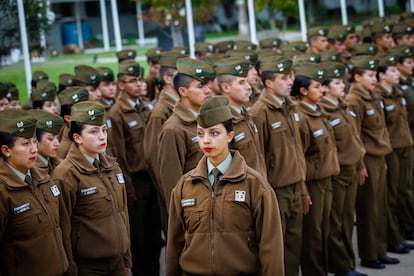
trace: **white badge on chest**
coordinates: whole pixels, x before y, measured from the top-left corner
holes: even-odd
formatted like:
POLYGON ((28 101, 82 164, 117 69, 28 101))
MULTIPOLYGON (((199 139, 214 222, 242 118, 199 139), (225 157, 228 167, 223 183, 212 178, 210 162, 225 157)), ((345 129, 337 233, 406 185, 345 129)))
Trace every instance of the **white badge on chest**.
POLYGON ((246 191, 239 190, 235 190, 235 201, 240 202, 245 202, 246 196, 246 191))

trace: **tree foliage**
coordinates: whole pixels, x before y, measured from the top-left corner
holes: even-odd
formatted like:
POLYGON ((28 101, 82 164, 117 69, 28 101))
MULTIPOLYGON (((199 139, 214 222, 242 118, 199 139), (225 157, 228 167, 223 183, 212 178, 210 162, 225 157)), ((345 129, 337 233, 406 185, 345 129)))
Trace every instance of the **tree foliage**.
MULTIPOLYGON (((21 45, 20 29, 19 24, 17 2, 16 0, 2 0, 0 3, 0 56, 8 56, 11 48, 19 48, 21 45)), ((47 12, 47 0, 23 0, 25 14, 27 35, 31 47, 36 47, 39 43, 41 30, 46 34, 47 34, 51 27, 51 20, 50 16, 47 12)))
POLYGON ((268 6, 271 11, 282 11, 285 15, 286 16, 295 16, 298 12, 298 1, 296 0, 255 0, 255 6, 258 11, 263 10, 266 6, 267 8, 268 6))

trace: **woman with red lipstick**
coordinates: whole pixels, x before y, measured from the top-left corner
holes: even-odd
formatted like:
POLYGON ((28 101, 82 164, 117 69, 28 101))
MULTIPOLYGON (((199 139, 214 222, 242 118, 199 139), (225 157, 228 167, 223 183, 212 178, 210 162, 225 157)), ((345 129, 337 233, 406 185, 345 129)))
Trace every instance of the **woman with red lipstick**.
POLYGON ((230 110, 228 99, 222 96, 218 96, 210 99, 201 106, 197 129, 198 143, 204 154, 197 167, 184 175, 178 182, 171 194, 171 202, 169 210, 169 220, 166 259, 166 276, 187 275, 263 275, 267 276, 284 275, 283 241, 279 209, 274 191, 263 177, 259 173, 248 166, 239 152, 229 150, 229 144, 234 137, 230 110))
POLYGON ((324 68, 318 64, 303 63, 294 65, 295 77, 291 95, 300 99, 298 106, 298 110, 300 118, 299 127, 306 163, 306 186, 307 190, 303 191, 304 196, 303 198, 304 206, 301 266, 302 275, 328 275, 327 259, 328 255, 327 246, 329 231, 329 220, 332 203, 332 186, 331 177, 339 173, 339 166, 335 141, 333 131, 319 105, 323 97, 323 88, 322 83, 327 76, 324 68))
POLYGON ((38 151, 36 163, 36 166, 42 173, 50 175, 57 166, 62 160, 56 156, 59 148, 60 143, 57 136, 64 124, 63 120, 60 116, 52 114, 48 112, 40 110, 31 110, 30 112, 37 120, 36 134, 38 151))
POLYGON ((387 255, 387 240, 386 231, 387 227, 386 202, 386 165, 385 156, 392 151, 381 102, 373 91, 377 85, 376 72, 379 61, 372 56, 367 55, 365 56, 358 56, 351 59, 352 70, 351 71, 351 85, 346 99, 350 112, 354 119, 358 134, 365 148, 364 163, 368 174, 364 185, 358 187, 356 204, 358 248, 362 266, 377 269, 384 269, 386 264, 394 264, 399 262, 398 258, 393 258, 387 255))
POLYGON ((396 66, 398 60, 396 56, 388 54, 379 59, 379 64, 376 75, 379 82, 374 91, 382 101, 385 120, 389 135, 391 144, 393 151, 385 156, 387 165, 387 197, 388 205, 386 208, 387 212, 388 234, 388 251, 395 253, 409 253, 410 249, 414 249, 414 245, 404 241, 403 231, 400 227, 405 218, 413 217, 407 207, 406 202, 411 199, 407 195, 407 191, 411 190, 412 158, 412 148, 413 142, 410 131, 406 107, 406 101, 401 90, 396 87, 400 80, 400 73, 396 66))
POLYGON ((48 175, 41 174, 35 166, 37 150, 35 134, 36 118, 27 111, 12 109, 0 112, 0 233, 0 275, 34 275, 38 276, 49 275, 63 275, 68 268, 68 261, 62 240, 62 232, 60 226, 59 201, 61 197, 60 190, 48 175))
POLYGON ((71 113, 71 128, 69 134, 70 139, 74 142, 67 156, 53 172, 52 177, 59 186, 62 192, 61 209, 61 223, 65 247, 70 263, 68 275, 126 275, 130 272, 131 264, 129 229, 125 181, 121 170, 115 158, 105 155, 107 143, 107 131, 105 113, 105 107, 97 102, 85 101, 73 105, 71 113))

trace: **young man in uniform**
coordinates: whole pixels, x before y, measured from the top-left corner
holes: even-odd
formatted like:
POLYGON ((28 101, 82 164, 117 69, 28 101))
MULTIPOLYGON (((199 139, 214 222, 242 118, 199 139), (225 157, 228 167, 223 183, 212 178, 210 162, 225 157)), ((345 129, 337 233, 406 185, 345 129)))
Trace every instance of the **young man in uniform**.
POLYGON ((250 113, 245 107, 249 103, 251 87, 247 80, 248 72, 250 68, 250 63, 244 59, 239 57, 231 57, 222 59, 216 62, 214 67, 216 75, 215 81, 222 95, 228 98, 230 104, 232 117, 233 126, 235 133, 234 141, 230 146, 231 149, 238 150, 245 159, 247 164, 266 178, 267 173, 263 156, 263 149, 260 147, 258 131, 256 126, 253 121, 250 113))
POLYGON ((117 157, 124 174, 128 199, 131 239, 132 256, 134 265, 132 271, 134 275, 155 275, 159 273, 159 260, 161 244, 161 233, 160 218, 156 192, 147 168, 144 157, 144 136, 146 124, 150 109, 142 96, 146 94, 146 84, 142 76, 143 71, 141 66, 133 60, 125 60, 119 64, 118 79, 119 97, 108 113, 108 154, 117 157))
POLYGON ((328 33, 328 29, 326 28, 322 28, 316 27, 308 30, 308 37, 309 47, 306 51, 306 53, 320 54, 325 51, 329 49, 329 44, 327 39, 328 33))
POLYGON ((302 221, 303 215, 302 199, 306 170, 305 161, 301 141, 298 122, 300 118, 296 110, 296 104, 290 99, 290 94, 293 83, 292 61, 282 56, 269 58, 261 61, 260 69, 263 83, 265 87, 260 98, 252 107, 252 112, 259 131, 262 149, 265 157, 268 179, 275 192, 278 199, 283 232, 285 259, 285 275, 298 275, 300 262, 302 238, 302 221))
POLYGON ((215 76, 213 68, 207 64, 201 61, 189 58, 182 58, 177 61, 177 73, 174 79, 174 86, 180 97, 180 101, 175 105, 172 116, 165 122, 158 139, 159 143, 158 153, 161 184, 164 191, 167 208, 168 209, 171 191, 181 176, 196 166, 202 155, 197 142, 198 140, 196 133, 196 118, 200 107, 205 101, 211 97, 211 92, 209 83, 215 76))
POLYGON ((88 65, 79 65, 74 68, 75 74, 75 82, 77 86, 81 86, 88 90, 89 94, 89 99, 87 100, 91 101, 100 102, 102 95, 100 90, 99 89, 100 78, 99 73, 96 69, 88 65))
POLYGON ((116 83, 114 73, 112 69, 108 67, 98 67, 97 69, 99 73, 100 78, 100 82, 98 87, 101 92, 102 97, 101 98, 101 103, 105 106, 107 111, 115 104, 115 100, 117 95, 116 83))

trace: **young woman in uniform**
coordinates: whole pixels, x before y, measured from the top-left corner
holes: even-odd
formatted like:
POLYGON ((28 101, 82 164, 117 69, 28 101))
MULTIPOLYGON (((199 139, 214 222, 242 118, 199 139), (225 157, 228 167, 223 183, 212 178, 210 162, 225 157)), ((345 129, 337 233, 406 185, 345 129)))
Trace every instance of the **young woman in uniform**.
POLYGON ((245 161, 238 151, 229 151, 229 144, 234 136, 230 110, 227 97, 218 96, 210 99, 201 106, 197 129, 198 143, 204 154, 197 167, 183 176, 172 191, 170 205, 166 260, 166 276, 174 276, 188 273, 184 275, 264 275, 269 276, 284 275, 283 241, 278 204, 273 190, 264 178, 256 171, 247 166, 245 161))
POLYGON ((304 63, 295 65, 295 78, 291 94, 299 99, 298 110, 300 118, 300 133, 307 167, 306 178, 306 185, 307 191, 303 191, 304 207, 303 227, 302 250, 301 265, 302 275, 306 276, 311 275, 327 275, 328 271, 328 256, 327 245, 329 230, 329 221, 332 202, 332 186, 331 177, 339 173, 339 166, 335 141, 333 131, 321 110, 318 104, 323 99, 323 88, 322 83, 326 76, 326 72, 322 67, 315 64, 304 63))
POLYGON ((62 275, 68 268, 68 261, 62 240, 62 232, 60 227, 59 208, 59 201, 61 197, 61 192, 48 175, 42 175, 35 167, 37 148, 35 134, 36 120, 29 112, 15 109, 0 111, 0 232, 0 275, 62 275))
POLYGON ((56 102, 57 92, 57 88, 55 84, 47 80, 42 80, 37 83, 37 85, 36 89, 32 92, 31 97, 31 98, 33 105, 33 109, 38 109, 43 110, 49 112, 53 114, 58 114, 57 104, 56 102))
POLYGON ((322 64, 327 70, 327 77, 323 83, 325 90, 325 95, 320 104, 334 132, 338 155, 338 159, 340 166, 340 173, 332 178, 332 187, 333 201, 330 219, 330 225, 328 243, 328 268, 329 272, 342 275, 350 275, 359 276, 366 275, 359 272, 355 271, 355 256, 352 243, 352 235, 354 224, 354 218, 356 197, 358 185, 364 184, 367 173, 362 161, 365 150, 356 131, 354 120, 350 113, 344 101, 345 89, 345 85, 343 79, 346 72, 346 68, 343 64, 335 62, 326 62, 322 64))
POLYGON ((104 106, 96 102, 86 101, 73 105, 71 115, 71 126, 69 136, 73 143, 67 156, 53 172, 52 177, 62 190, 61 217, 64 241, 70 263, 69 275, 128 275, 131 267, 130 241, 126 194, 124 177, 120 168, 115 159, 104 154, 107 146, 107 131, 104 106))
POLYGON ((36 166, 42 173, 51 175, 52 171, 54 170, 61 161, 61 159, 57 157, 58 150, 60 143, 57 136, 61 130, 64 125, 64 121, 60 116, 41 110, 30 110, 30 112, 37 120, 36 136, 37 142, 38 153, 37 155, 36 166))

